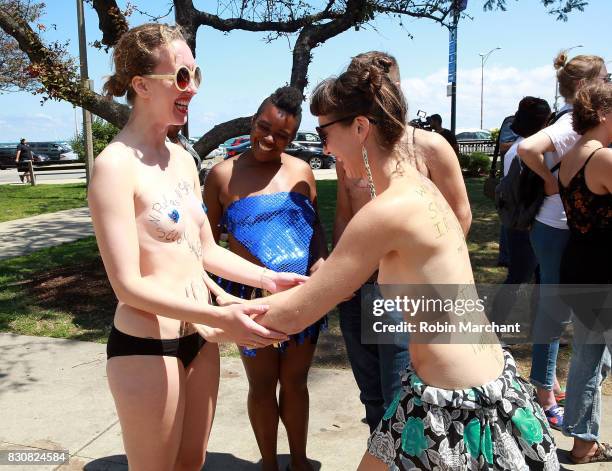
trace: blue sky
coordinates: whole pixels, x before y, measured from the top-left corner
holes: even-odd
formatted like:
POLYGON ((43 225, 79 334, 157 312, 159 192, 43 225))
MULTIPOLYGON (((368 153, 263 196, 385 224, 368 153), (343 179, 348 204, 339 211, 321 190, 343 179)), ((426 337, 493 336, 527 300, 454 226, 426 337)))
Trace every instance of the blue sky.
MULTIPOLYGON (((552 61, 559 49, 581 45, 570 54, 584 53, 600 55, 607 61, 612 60, 612 45, 608 33, 612 19, 612 2, 608 0, 590 0, 584 13, 576 12, 564 23, 547 14, 539 0, 508 0, 508 12, 482 12, 483 0, 469 0, 467 12, 472 18, 460 21, 458 37, 458 95, 457 128, 480 127, 480 53, 500 46, 489 58, 484 71, 484 128, 497 127, 505 115, 513 113, 519 100, 526 95, 541 96, 553 104, 555 83, 552 61)), ((198 32, 196 58, 204 73, 204 83, 190 106, 191 134, 199 136, 216 124, 235 117, 251 115, 264 97, 290 80, 291 48, 295 38, 280 39, 270 44, 264 43, 264 34, 235 31, 226 35, 212 29, 201 27, 198 32)), ((387 51, 398 59, 402 75, 402 87, 408 99, 411 119, 421 109, 442 115, 445 127, 450 127, 450 98, 446 97, 448 46, 448 30, 429 20, 404 19, 402 28, 397 19, 380 17, 371 27, 348 31, 314 49, 309 75, 310 85, 307 92, 322 79, 340 73, 354 55, 372 49, 387 51)), ((39 97, 24 93, 0 94, 0 142, 15 141, 22 136, 32 140, 69 140, 80 126, 81 113, 66 102, 48 102, 41 107, 39 97)), ((44 39, 70 39, 70 52, 78 54, 75 0, 48 0, 46 14, 42 20, 46 25, 57 24, 57 30, 48 29, 44 39)), ((100 91, 105 77, 112 73, 110 55, 89 46, 88 53, 90 74, 96 90, 100 91)), ((88 44, 100 38, 95 11, 85 5, 88 44)), ((145 3, 148 12, 156 14, 165 13, 170 2, 166 0, 137 1, 141 8, 145 3)), ((302 129, 313 129, 317 120, 305 112, 302 129)), ((132 26, 145 22, 141 16, 135 14, 129 19, 132 26)), ((203 9, 214 1, 194 0, 195 6, 203 9)))

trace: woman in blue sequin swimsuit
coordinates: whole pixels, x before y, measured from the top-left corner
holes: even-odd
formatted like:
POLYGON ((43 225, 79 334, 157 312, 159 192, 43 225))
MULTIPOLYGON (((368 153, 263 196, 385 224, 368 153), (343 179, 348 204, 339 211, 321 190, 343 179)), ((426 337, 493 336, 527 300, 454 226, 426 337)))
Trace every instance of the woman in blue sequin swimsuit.
MULTIPOLYGON (((302 274, 311 273, 327 254, 325 239, 316 208, 316 189, 314 176, 308 164, 283 152, 286 147, 294 138, 300 124, 302 95, 299 91, 290 87, 283 87, 264 100, 252 120, 251 149, 214 167, 207 178, 205 186, 205 201, 214 236, 218 241, 223 228, 227 230, 230 250, 243 257, 272 271, 291 271, 302 274)), ((279 417, 284 423, 288 435, 292 470, 312 470, 306 456, 309 403, 307 379, 320 329, 326 323, 319 321, 277 346, 255 350, 241 348, 241 356, 249 381, 248 411, 262 457, 262 469, 277 471, 277 434, 279 417), (276 390, 280 382, 280 393, 277 401, 276 390)), ((234 295, 248 299, 261 296, 261 290, 243 285, 227 283, 221 280, 221 285, 234 295)))

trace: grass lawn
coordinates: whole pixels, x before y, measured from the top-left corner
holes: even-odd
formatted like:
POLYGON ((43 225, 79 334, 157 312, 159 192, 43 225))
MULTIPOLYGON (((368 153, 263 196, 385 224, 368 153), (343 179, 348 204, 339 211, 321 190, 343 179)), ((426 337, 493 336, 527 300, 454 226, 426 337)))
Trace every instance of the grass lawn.
MULTIPOLYGON (((66 338, 104 343, 109 332, 116 302, 107 280, 96 246, 95 239, 90 237, 79 241, 43 250, 25 256, 0 261, 0 331, 22 334, 66 338)), ((498 246, 499 225, 492 201, 488 200, 482 193, 483 178, 465 180, 472 207, 473 221, 468 241, 468 246, 477 283, 502 283, 506 270, 496 266, 498 246)), ((337 367, 348 367, 336 310, 329 314, 330 331, 320 337, 314 364, 337 367)), ((329 241, 332 233, 336 188, 336 180, 317 181, 320 213, 329 241)), ((84 187, 80 185, 66 185, 56 193, 59 204, 48 211, 84 205, 84 187)), ((527 345, 513 349, 522 374, 528 374, 531 348, 527 345)), ((565 379, 571 349, 562 347, 558 362, 560 381, 565 379)), ((224 344, 222 354, 232 356, 237 355, 236 347, 224 344)), ((608 381, 604 390, 612 395, 612 383, 608 381)), ((19 190, 38 190, 38 188, 4 187, 19 190)), ((51 186, 44 186, 44 191, 51 190, 51 186)))
POLYGON ((34 186, 28 185, 21 186, 17 185, 0 185, 0 201, 2 201, 0 216, 0 222, 23 218, 40 214, 86 206, 86 188, 84 184, 69 184, 67 185, 38 185, 34 186))
MULTIPOLYGON (((41 250, 25 256, 0 261, 0 330, 30 335, 38 335, 104 342, 108 333, 116 301, 106 279, 94 238, 87 238, 79 241, 41 250)), ((501 282, 506 269, 496 267, 497 253, 498 221, 491 201, 483 196, 481 179, 468 179, 467 184, 472 204, 473 222, 469 240, 469 248, 477 282, 501 282)), ((43 201, 56 199, 64 204, 61 208, 74 207, 84 203, 84 187, 80 185, 62 185, 57 187, 46 185, 38 187, 0 187, 0 192, 8 188, 12 190, 42 190, 56 196, 43 196, 39 193, 24 193, 22 197, 37 201, 40 208, 43 201)), ((318 203, 322 221, 329 241, 332 233, 336 191, 336 180, 317 181, 318 193, 318 203)), ((339 333, 337 317, 333 312, 330 321, 330 333, 335 337, 339 333)), ((60 202, 54 207, 59 210, 60 202)))

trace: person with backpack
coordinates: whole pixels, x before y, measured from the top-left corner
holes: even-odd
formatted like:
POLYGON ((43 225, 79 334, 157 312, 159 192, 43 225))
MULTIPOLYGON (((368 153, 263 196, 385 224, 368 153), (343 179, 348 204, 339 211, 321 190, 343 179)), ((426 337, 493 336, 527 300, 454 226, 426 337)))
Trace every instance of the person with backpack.
MULTIPOLYGON (((500 201, 501 195, 496 202, 502 221, 502 229, 505 233, 509 259, 507 276, 493 303, 493 315, 502 322, 506 319, 515 303, 518 289, 522 283, 528 283, 534 278, 538 264, 529 239, 529 231, 504 224, 505 216, 503 212, 511 209, 509 201, 500 201)), ((503 178, 500 183, 498 194, 504 193, 505 188, 517 184, 515 180, 519 177, 516 172, 508 173, 512 165, 520 168, 522 164, 517 156, 517 148, 522 140, 541 130, 549 119, 551 111, 549 104, 544 99, 527 96, 521 100, 510 129, 518 137, 503 157, 503 178)))
MULTIPOLYGON (((559 347, 559 339, 570 319, 571 309, 561 301, 555 286, 560 283, 560 272, 561 258, 569 239, 567 221, 559 193, 556 171, 562 158, 578 140, 579 136, 572 128, 572 108, 575 97, 581 87, 600 80, 608 74, 603 59, 593 55, 579 55, 568 61, 566 50, 557 55, 554 61, 560 93, 566 103, 554 118, 554 123, 518 144, 518 154, 524 164, 543 180, 544 199, 536 215, 530 231, 530 240, 540 267, 540 292, 538 308, 532 331, 533 344, 530 380, 536 387, 538 400, 544 409, 551 427, 561 429, 563 422, 563 409, 558 405, 564 397, 556 377, 556 363, 559 347)), ((536 179, 534 184, 542 183, 536 179)))
MULTIPOLYGON (((612 86, 608 77, 600 76, 608 82, 591 85, 579 90, 573 111, 573 129, 582 136, 576 145, 564 158, 559 171, 559 185, 560 195, 566 212, 570 238, 562 258, 561 271, 561 282, 571 284, 589 284, 587 296, 568 300, 574 311, 574 337, 571 362, 567 386, 567 399, 562 433, 575 439, 569 458, 576 464, 612 461, 612 448, 608 443, 599 443, 599 435, 601 416, 601 384, 606 376, 610 374, 611 364, 612 334, 611 321, 605 303, 609 295, 609 286, 612 282, 612 156, 612 150, 605 147, 612 143, 612 86), (602 317, 595 317, 602 312, 602 317)), ((564 300, 569 299, 564 292, 564 300)))

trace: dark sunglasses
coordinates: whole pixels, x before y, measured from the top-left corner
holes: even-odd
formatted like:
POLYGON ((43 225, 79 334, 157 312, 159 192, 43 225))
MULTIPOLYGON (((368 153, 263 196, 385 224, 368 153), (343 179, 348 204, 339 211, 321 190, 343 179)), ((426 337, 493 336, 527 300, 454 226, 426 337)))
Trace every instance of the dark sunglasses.
MULTIPOLYGON (((322 146, 325 146, 327 142, 327 134, 323 130, 323 129, 339 122, 356 119, 355 118, 360 115, 349 115, 330 122, 323 125, 315 127, 315 129, 321 141, 322 146)), ((371 123, 376 124, 376 121, 370 118, 367 118, 371 123)))
POLYGON ((602 78, 605 84, 606 83, 611 83, 612 81, 612 73, 609 73, 603 77, 602 78))
POLYGON ((173 80, 175 87, 182 92, 186 90, 191 82, 193 81, 194 87, 197 89, 201 83, 202 79, 201 70, 197 65, 193 71, 184 65, 177 68, 176 72, 173 74, 153 74, 143 75, 144 77, 156 79, 166 79, 173 80))

